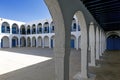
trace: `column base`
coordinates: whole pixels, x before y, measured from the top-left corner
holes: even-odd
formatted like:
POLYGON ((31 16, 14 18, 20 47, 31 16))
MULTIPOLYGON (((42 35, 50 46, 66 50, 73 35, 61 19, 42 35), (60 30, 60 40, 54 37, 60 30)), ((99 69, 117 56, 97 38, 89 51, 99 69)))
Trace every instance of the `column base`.
POLYGON ((88 65, 92 67, 96 67, 96 64, 89 63, 88 65))
POLYGON ((78 72, 73 78, 73 80, 95 80, 96 76, 95 74, 91 74, 91 73, 88 74, 88 78, 84 78, 82 77, 80 72, 78 72))

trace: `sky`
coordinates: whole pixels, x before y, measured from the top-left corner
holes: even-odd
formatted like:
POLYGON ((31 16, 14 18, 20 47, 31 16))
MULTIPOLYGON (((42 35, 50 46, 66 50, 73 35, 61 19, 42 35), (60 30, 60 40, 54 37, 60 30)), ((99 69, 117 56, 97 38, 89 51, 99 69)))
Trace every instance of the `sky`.
POLYGON ((2 18, 14 20, 25 22, 29 22, 38 20, 42 19, 46 19, 51 18, 51 16, 47 7, 45 3, 44 4, 44 0, 0 0, 0 18, 2 18))

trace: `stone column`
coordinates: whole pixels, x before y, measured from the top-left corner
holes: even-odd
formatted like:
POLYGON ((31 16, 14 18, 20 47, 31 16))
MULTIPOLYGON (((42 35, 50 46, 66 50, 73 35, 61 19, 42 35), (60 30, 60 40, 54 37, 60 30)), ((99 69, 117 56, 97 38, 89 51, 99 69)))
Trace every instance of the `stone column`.
POLYGON ((99 60, 100 59, 99 50, 99 30, 97 26, 96 31, 96 59, 99 60))
POLYGON ((44 48, 44 36, 42 39, 42 48, 44 48))
MULTIPOLYGON (((12 34, 12 25, 10 23, 10 34, 12 34)), ((5 26, 5 31, 7 31, 7 28, 5 26)))
POLYGON ((20 49, 20 36, 18 39, 18 46, 20 49))
POLYGON ((51 33, 51 26, 49 21, 49 33, 51 33))
POLYGON ((101 45, 102 43, 101 39, 102 41, 101 37, 102 39, 101 34, 102 33, 101 30, 100 28, 99 37, 99 45, 100 43, 99 48, 100 52, 99 50, 100 54, 100 56, 102 56, 101 45))
POLYGON ((90 63, 89 65, 92 66, 96 66, 95 59, 95 48, 96 50, 95 45, 95 35, 94 24, 92 24, 94 23, 90 24, 90 26, 89 30, 90 28, 89 33, 90 31, 89 36, 90 34, 89 39, 91 49, 90 47, 91 50, 90 51, 90 60, 91 58, 90 63))
POLYGON ((36 48, 38 48, 38 38, 36 36, 36 48))
POLYGON ((37 26, 36 24, 35 28, 36 26, 36 35, 37 33, 37 29, 38 31, 37 26))
POLYGON ((51 37, 49 37, 49 48, 51 48, 51 37))
POLYGON ((12 40, 10 36, 9 39, 9 48, 12 48, 12 40))
POLYGON ((31 46, 32 48, 32 38, 30 36, 31 42, 30 48, 31 46))

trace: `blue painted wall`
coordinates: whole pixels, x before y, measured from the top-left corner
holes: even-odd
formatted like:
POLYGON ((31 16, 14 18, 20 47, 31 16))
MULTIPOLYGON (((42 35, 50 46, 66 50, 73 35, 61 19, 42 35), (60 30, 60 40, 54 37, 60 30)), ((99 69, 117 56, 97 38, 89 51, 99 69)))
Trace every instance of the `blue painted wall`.
POLYGON ((110 50, 120 50, 120 38, 108 38, 107 41, 107 49, 110 50))
POLYGON ((75 40, 73 39, 71 39, 71 48, 75 48, 75 40))

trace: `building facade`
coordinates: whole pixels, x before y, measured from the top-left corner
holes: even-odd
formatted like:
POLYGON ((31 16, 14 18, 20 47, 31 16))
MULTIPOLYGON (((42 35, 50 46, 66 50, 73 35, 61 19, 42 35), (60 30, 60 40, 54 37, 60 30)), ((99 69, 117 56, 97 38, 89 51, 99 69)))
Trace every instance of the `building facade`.
MULTIPOLYGON (((24 47, 34 47, 49 48, 53 48, 55 45, 55 34, 54 29, 55 31, 55 26, 52 20, 53 19, 48 19, 35 21, 27 23, 23 22, 16 21, 12 20, 6 19, 1 18, 0 21, 0 48, 12 48, 19 47, 17 48, 24 47)), ((80 49, 80 40, 81 36, 80 29, 80 25, 78 23, 77 18, 73 18, 73 19, 72 23, 70 27, 71 27, 71 43, 70 41, 71 48, 80 49)))

